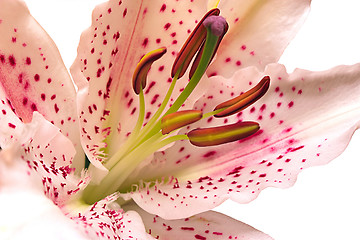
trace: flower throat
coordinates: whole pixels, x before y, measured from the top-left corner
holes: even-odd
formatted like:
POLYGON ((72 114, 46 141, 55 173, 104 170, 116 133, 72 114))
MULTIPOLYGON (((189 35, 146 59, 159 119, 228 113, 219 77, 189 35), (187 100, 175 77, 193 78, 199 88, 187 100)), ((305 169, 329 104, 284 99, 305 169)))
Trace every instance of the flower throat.
POLYGON ((134 92, 139 96, 139 113, 137 122, 132 132, 127 140, 112 157, 102 163, 109 171, 99 185, 90 185, 85 189, 83 198, 86 202, 91 204, 117 191, 125 192, 129 191, 132 183, 127 183, 126 179, 131 175, 138 165, 158 150, 176 141, 186 140, 197 147, 204 147, 224 144, 245 138, 257 132, 260 128, 258 123, 249 121, 243 121, 232 124, 215 127, 194 129, 185 134, 174 135, 174 131, 190 124, 212 116, 217 117, 226 117, 238 113, 258 100, 266 93, 270 84, 270 79, 267 75, 253 88, 239 96, 217 105, 213 111, 205 113, 199 110, 179 110, 182 105, 191 94, 205 73, 228 29, 228 25, 225 19, 219 15, 221 10, 215 8, 206 13, 190 35, 179 52, 173 64, 171 73, 172 81, 170 86, 161 105, 146 125, 143 125, 145 114, 144 88, 146 87, 146 78, 153 62, 161 58, 167 52, 166 48, 156 49, 146 54, 139 62, 134 72, 132 83, 134 92), (171 97, 177 81, 184 76, 192 61, 192 65, 189 71, 189 82, 178 97, 165 113, 163 113, 171 97))

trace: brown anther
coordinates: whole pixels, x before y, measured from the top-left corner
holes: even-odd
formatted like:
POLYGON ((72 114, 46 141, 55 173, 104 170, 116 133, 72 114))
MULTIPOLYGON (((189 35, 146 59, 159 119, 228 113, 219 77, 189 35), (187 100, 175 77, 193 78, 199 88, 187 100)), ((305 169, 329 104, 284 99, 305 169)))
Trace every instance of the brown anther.
POLYGON ((163 117, 161 122, 162 134, 167 134, 175 130, 195 122, 200 120, 202 117, 202 111, 196 110, 183 110, 185 111, 180 111, 173 113, 167 115, 163 117))
POLYGON ((215 127, 207 128, 201 128, 190 131, 187 135, 191 143, 196 146, 201 147, 213 146, 227 143, 237 141, 252 135, 258 131, 260 127, 258 123, 249 121, 247 122, 240 122, 224 126, 215 127))
POLYGON ((134 72, 132 81, 133 85, 134 92, 138 95, 140 93, 141 87, 143 90, 146 86, 146 80, 148 72, 149 71, 152 64, 166 53, 167 49, 164 47, 152 51, 148 53, 143 57, 142 58, 138 64, 134 72))
POLYGON ((205 41, 207 32, 206 28, 203 24, 204 20, 208 17, 213 15, 217 16, 221 13, 219 9, 215 8, 206 13, 204 17, 200 21, 192 32, 188 38, 180 51, 177 56, 172 67, 171 76, 174 77, 176 73, 180 70, 178 78, 182 77, 186 71, 190 63, 193 58, 205 41))
POLYGON ((270 84, 270 78, 269 76, 265 76, 257 85, 248 91, 244 93, 239 96, 220 104, 215 107, 214 111, 221 109, 225 109, 213 116, 217 117, 226 117, 237 113, 243 110, 254 103, 258 100, 266 93, 269 88, 270 84))

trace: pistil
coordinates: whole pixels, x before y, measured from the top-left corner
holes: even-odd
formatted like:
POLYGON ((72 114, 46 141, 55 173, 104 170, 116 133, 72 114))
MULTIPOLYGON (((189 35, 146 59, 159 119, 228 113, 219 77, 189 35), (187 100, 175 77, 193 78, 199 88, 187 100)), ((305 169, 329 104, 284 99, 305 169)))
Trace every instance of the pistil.
POLYGON ((214 111, 207 113, 196 110, 188 110, 178 111, 197 86, 216 53, 221 41, 228 30, 228 25, 224 18, 219 15, 219 9, 212 9, 203 18, 191 34, 179 53, 173 65, 171 75, 173 79, 169 89, 160 107, 144 127, 143 125, 145 109, 145 102, 143 90, 146 86, 147 74, 153 62, 162 57, 166 52, 166 48, 157 49, 145 55, 140 61, 135 71, 132 83, 134 91, 139 97, 140 110, 138 120, 129 138, 120 148, 104 165, 109 171, 106 177, 101 181, 100 185, 89 186, 85 189, 83 197, 87 202, 92 203, 116 191, 129 191, 128 186, 122 186, 127 179, 144 160, 160 149, 176 141, 185 140, 198 147, 212 146, 232 142, 252 135, 260 128, 256 122, 243 122, 222 126, 207 128, 194 129, 185 134, 175 134, 175 131, 184 127, 211 116, 221 117, 230 115, 253 103, 266 93, 270 80, 266 77, 254 88, 240 97, 230 100, 217 106, 214 111), (189 72, 190 80, 185 88, 167 111, 163 113, 172 95, 176 83, 185 73, 193 59, 193 64, 189 72))

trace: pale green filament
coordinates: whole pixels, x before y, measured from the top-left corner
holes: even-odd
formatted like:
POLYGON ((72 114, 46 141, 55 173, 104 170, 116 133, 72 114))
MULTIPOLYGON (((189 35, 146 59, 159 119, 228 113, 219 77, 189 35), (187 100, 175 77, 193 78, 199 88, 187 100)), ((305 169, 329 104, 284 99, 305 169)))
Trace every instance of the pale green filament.
POLYGON ((140 145, 138 151, 133 151, 128 154, 121 159, 106 176, 102 181, 100 186, 90 187, 86 188, 83 195, 86 200, 90 202, 95 202, 101 198, 106 196, 119 190, 119 188, 121 185, 137 167, 138 165, 153 153, 162 148, 173 142, 181 140, 188 140, 188 137, 185 135, 177 135, 161 140, 164 136, 159 132, 159 133, 155 135, 140 145))
MULTIPOLYGON (((164 99, 160 107, 146 125, 145 127, 142 127, 144 121, 145 109, 145 103, 142 87, 139 95, 140 99, 139 104, 139 118, 129 138, 123 145, 104 165, 109 171, 105 178, 101 181, 100 185, 94 186, 89 186, 85 189, 83 198, 90 204, 120 189, 125 190, 122 185, 138 166, 142 162, 158 150, 176 141, 189 139, 186 135, 176 135, 172 136, 166 135, 162 135, 161 130, 161 120, 163 116, 178 111, 193 91, 204 74, 211 60, 219 39, 219 37, 212 34, 208 28, 204 49, 198 67, 187 85, 176 100, 164 115, 163 112, 168 104, 174 89, 180 70, 176 74, 164 99)), ((220 110, 204 114, 203 118, 214 115, 220 110)))
MULTIPOLYGON (((206 39, 203 54, 201 57, 199 64, 195 72, 190 80, 188 84, 173 104, 163 116, 177 111, 187 99, 193 91, 197 85, 204 74, 210 62, 219 38, 218 36, 213 35, 208 28, 207 33, 208 33, 206 39)), ((154 127, 149 135, 147 135, 147 138, 161 129, 161 121, 158 121, 154 127)))

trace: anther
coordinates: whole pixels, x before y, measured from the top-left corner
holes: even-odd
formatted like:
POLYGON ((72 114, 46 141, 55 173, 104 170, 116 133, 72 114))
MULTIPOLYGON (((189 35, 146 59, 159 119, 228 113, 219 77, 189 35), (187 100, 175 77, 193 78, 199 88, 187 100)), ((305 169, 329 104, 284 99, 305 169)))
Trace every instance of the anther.
POLYGON ((215 107, 214 111, 221 109, 225 109, 224 110, 214 115, 216 117, 226 117, 237 113, 243 110, 254 103, 258 100, 266 93, 269 88, 270 84, 270 78, 269 76, 265 76, 257 85, 248 91, 244 93, 239 96, 220 104, 215 107))
POLYGON ((183 110, 185 111, 180 111, 173 113, 169 114, 162 118, 161 125, 162 130, 162 134, 167 134, 174 130, 178 129, 185 126, 200 120, 202 117, 202 111, 196 110, 183 110))
POLYGON ((180 71, 178 79, 182 77, 186 71, 191 61, 200 48, 203 44, 205 40, 207 32, 206 27, 202 23, 210 16, 217 16, 221 13, 219 9, 215 8, 206 13, 204 17, 200 21, 192 32, 188 38, 180 51, 177 56, 172 67, 171 76, 174 77, 177 72, 180 71))
POLYGON ((144 89, 146 86, 146 80, 148 72, 149 71, 152 64, 157 60, 163 56, 166 52, 167 51, 165 47, 164 47, 152 51, 148 53, 143 57, 142 58, 138 64, 134 72, 132 81, 133 85, 134 92, 138 95, 140 92, 140 88, 144 89))
POLYGON ((260 129, 259 124, 255 122, 248 121, 246 122, 239 122, 234 124, 223 126, 208 128, 201 128, 190 131, 187 135, 191 143, 196 146, 201 147, 213 146, 227 143, 237 141, 252 135, 260 129))

